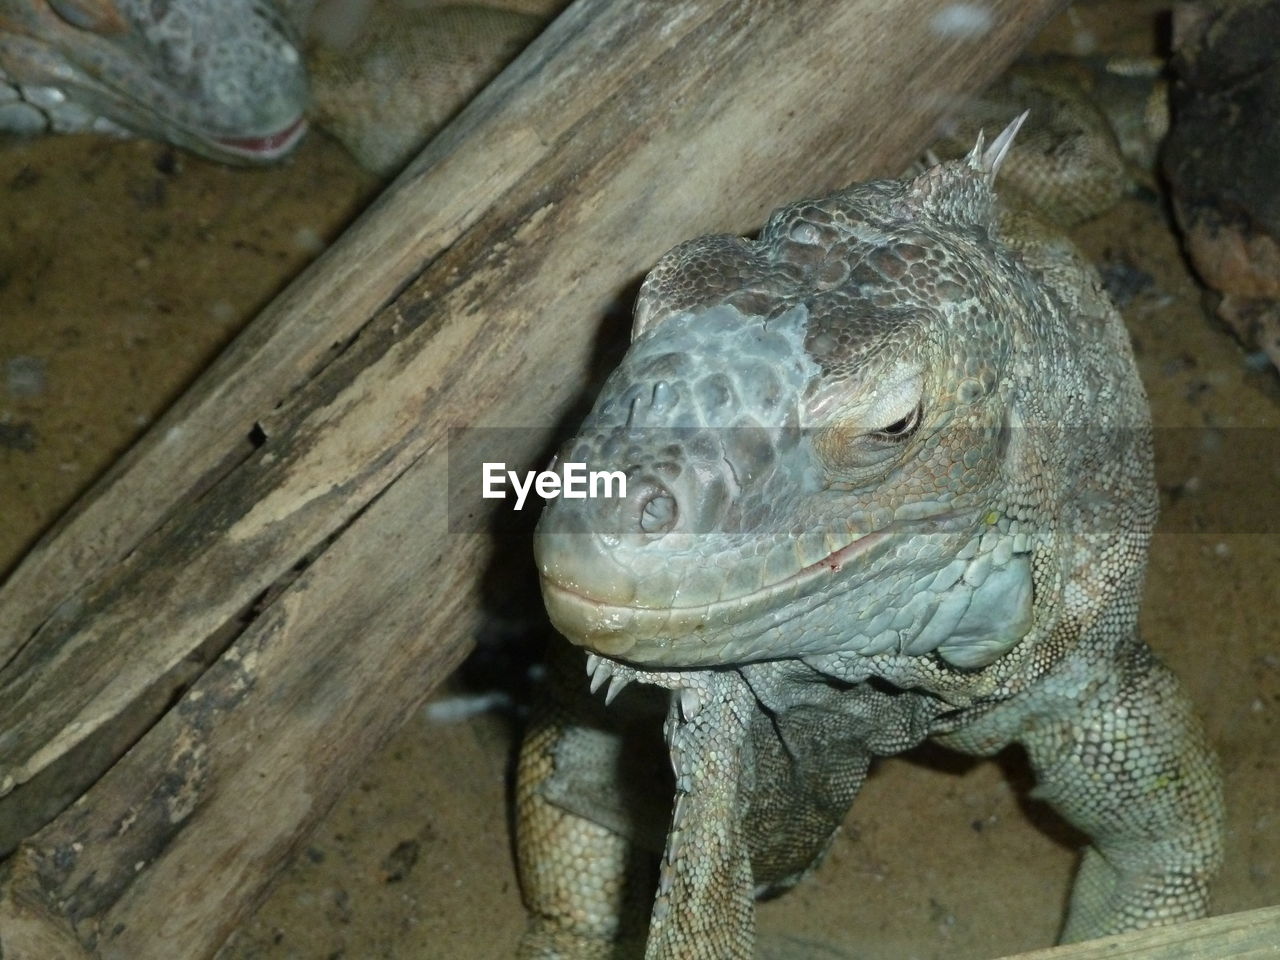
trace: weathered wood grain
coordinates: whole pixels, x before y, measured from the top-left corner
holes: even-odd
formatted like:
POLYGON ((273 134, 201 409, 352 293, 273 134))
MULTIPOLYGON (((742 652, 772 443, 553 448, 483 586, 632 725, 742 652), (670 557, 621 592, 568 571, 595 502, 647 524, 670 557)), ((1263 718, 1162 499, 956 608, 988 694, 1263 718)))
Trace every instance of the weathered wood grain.
POLYGON ((1280 905, 1262 908, 1195 921, 1013 955, 1004 960, 1228 960, 1269 960, 1280 955, 1280 905))
MULTIPOLYGON (((468 648, 491 538, 448 532, 446 445, 450 426, 518 426, 496 458, 528 467, 583 383, 606 306, 671 244, 699 232, 752 229, 773 205, 872 173, 900 170, 956 93, 976 87, 1004 65, 1058 3, 997 0, 982 30, 957 29, 941 0, 667 0, 627 3, 579 0, 421 155, 357 226, 266 311, 191 390, 31 554, 0 591, 0 847, 9 849, 70 797, 89 792, 19 848, 0 894, 0 953, 28 957, 41 939, 78 944, 102 957, 207 956, 259 900, 270 878, 374 748, 468 648), (129 741, 134 747, 102 775, 129 741)), ((471 433, 447 452, 466 459, 485 438, 471 433)))

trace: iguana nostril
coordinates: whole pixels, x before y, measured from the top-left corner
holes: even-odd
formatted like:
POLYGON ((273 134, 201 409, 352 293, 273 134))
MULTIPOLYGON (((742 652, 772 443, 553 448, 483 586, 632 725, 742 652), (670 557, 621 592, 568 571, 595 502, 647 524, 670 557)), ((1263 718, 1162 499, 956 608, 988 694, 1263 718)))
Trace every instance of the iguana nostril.
POLYGON ((651 408, 656 413, 666 412, 675 406, 677 397, 675 389, 666 381, 659 381, 653 385, 651 400, 651 408))
POLYGON ((677 514, 677 506, 674 497, 664 493, 654 493, 642 505, 639 523, 641 531, 648 534, 657 534, 669 532, 675 525, 677 514))

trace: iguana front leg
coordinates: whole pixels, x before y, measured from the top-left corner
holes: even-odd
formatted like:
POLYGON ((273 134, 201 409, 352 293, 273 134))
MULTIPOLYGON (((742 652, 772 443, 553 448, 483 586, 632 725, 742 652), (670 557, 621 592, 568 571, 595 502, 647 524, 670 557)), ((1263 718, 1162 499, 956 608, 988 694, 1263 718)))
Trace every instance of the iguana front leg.
POLYGON ((743 824, 753 783, 749 730, 756 699, 737 671, 694 673, 681 677, 683 685, 673 697, 666 727, 676 781, 676 798, 652 918, 645 960, 751 960, 754 940, 753 875, 743 824))
POLYGON ((1175 676, 1137 641, 1118 655, 1112 676, 1116 679, 1084 694, 1076 717, 1037 726, 1023 739, 1040 782, 1035 795, 1051 803, 1062 816, 1092 838, 1074 885, 1063 941, 1069 942, 1200 917, 1207 911, 1208 885, 1220 865, 1223 810, 1220 781, 1203 733, 1175 676))
POLYGON ((517 781, 517 849, 530 923, 517 954, 523 960, 612 960, 643 955, 650 960, 728 960, 752 957, 754 880, 743 825, 752 787, 750 725, 756 700, 738 671, 643 673, 621 664, 594 662, 595 687, 610 679, 610 696, 637 678, 672 691, 665 727, 671 765, 676 773, 674 808, 671 781, 645 757, 649 733, 657 740, 657 718, 646 712, 645 694, 666 698, 666 690, 642 687, 609 709, 587 695, 579 656, 565 648, 552 660, 550 689, 534 716, 522 746, 517 781), (666 836, 656 900, 650 850, 658 850, 666 836))

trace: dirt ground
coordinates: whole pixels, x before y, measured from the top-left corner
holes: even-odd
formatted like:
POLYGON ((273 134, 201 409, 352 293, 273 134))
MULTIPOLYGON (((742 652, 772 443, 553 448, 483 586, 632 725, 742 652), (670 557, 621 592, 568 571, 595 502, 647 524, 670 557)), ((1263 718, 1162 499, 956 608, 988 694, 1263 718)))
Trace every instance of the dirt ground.
MULTIPOLYGON (((0 147, 0 573, 143 430, 260 306, 332 238, 376 188, 331 142, 313 135, 295 158, 274 171, 230 170, 148 143, 63 137, 0 147)), ((1163 521, 1152 550, 1143 632, 1186 683, 1222 759, 1229 809, 1227 862, 1214 899, 1218 914, 1280 903, 1280 799, 1277 794, 1280 683, 1277 493, 1280 488, 1280 378, 1211 320, 1157 198, 1135 198, 1078 232, 1079 243, 1111 276, 1125 281, 1124 308, 1156 420, 1163 521)), ((534 642, 521 632, 483 647, 477 662, 374 756, 261 908, 221 952, 227 960, 510 956, 523 921, 511 850, 509 814, 510 761, 525 659, 502 645, 534 642)), ((1030 776, 1016 753, 981 763, 925 748, 878 764, 822 868, 795 891, 760 908, 764 956, 828 958, 982 958, 1045 946, 1055 937, 1075 859, 1071 831, 1025 794, 1030 776)), ((1041 50, 1148 52, 1160 36, 1150 1, 1083 5, 1054 22, 1039 43, 1041 50)))

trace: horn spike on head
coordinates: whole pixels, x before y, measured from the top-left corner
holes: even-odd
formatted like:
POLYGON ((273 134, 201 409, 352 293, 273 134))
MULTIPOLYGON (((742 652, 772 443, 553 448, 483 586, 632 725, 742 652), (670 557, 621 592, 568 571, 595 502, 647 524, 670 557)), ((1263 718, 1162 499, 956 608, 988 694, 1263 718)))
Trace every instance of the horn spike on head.
POLYGON ((979 129, 974 146, 966 157, 966 162, 975 169, 982 169, 984 153, 985 133, 984 129, 979 129))
POLYGON ((1030 110, 1025 110, 1017 117, 996 137, 985 151, 981 150, 983 138, 979 135, 975 153, 980 154, 980 167, 986 175, 989 183, 993 182, 1012 145, 1019 130, 1028 117, 1030 110))

